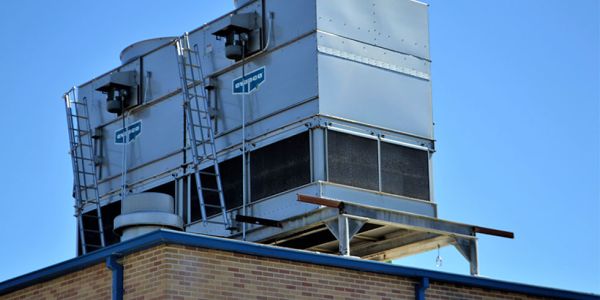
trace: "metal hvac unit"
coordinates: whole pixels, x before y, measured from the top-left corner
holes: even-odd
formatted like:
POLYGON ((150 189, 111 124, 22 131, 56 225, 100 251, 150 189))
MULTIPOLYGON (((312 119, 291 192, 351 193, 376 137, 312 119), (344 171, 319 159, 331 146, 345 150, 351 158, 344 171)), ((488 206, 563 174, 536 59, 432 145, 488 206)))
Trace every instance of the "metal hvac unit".
POLYGON ((470 261, 473 275, 477 273, 476 232, 505 236, 509 233, 439 219, 433 193, 431 156, 434 150, 427 4, 408 0, 343 0, 265 0, 238 2, 235 11, 178 37, 153 39, 133 44, 121 54, 122 65, 79 86, 66 96, 73 162, 81 254, 118 241, 112 227, 114 219, 121 210, 121 201, 130 195, 148 192, 168 194, 174 201, 173 213, 182 218, 184 231, 378 260, 387 260, 452 244, 470 261))

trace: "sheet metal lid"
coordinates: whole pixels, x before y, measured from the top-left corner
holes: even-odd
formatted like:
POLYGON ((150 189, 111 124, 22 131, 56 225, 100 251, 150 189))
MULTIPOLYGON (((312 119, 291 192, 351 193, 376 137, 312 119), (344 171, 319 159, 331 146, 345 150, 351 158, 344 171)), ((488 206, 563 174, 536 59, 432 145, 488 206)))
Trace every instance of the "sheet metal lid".
POLYGON ((234 7, 237 8, 238 8, 246 4, 246 3, 254 1, 255 0, 235 0, 233 1, 234 3, 234 7))
POLYGON ((124 49, 120 54, 120 59, 122 64, 125 64, 157 48, 175 40, 177 37, 159 37, 140 41, 132 44, 124 49))

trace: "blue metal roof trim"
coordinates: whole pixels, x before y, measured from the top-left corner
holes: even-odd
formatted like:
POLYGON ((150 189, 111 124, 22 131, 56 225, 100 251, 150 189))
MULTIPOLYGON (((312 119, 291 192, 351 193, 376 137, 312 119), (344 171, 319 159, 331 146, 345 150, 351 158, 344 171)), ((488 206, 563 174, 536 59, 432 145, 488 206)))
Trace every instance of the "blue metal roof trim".
POLYGON ((503 291, 522 293, 530 295, 570 299, 589 299, 600 300, 599 295, 576 292, 476 277, 412 268, 385 263, 338 256, 252 243, 235 240, 192 234, 168 230, 160 230, 78 257, 5 281, 0 283, 0 295, 6 294, 13 291, 97 264, 103 263, 109 255, 125 255, 162 244, 174 244, 219 250, 307 263, 392 275, 415 278, 427 278, 431 281, 458 284, 503 291))

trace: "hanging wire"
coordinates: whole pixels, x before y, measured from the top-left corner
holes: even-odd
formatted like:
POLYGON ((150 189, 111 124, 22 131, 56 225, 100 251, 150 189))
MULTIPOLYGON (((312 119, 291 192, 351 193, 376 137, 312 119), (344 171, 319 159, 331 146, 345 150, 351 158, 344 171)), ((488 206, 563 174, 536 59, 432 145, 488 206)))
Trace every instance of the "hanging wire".
POLYGON ((440 246, 438 243, 437 250, 437 256, 435 260, 435 263, 437 267, 442 267, 443 263, 443 259, 440 254, 440 246))
MULTIPOLYGON (((245 80, 246 75, 245 71, 246 61, 245 53, 246 49, 246 38, 242 38, 242 65, 241 63, 242 71, 242 114, 242 215, 247 216, 248 195, 247 190, 247 160, 246 151, 247 153, 246 144, 246 93, 249 92, 250 87, 248 83, 248 90, 246 90, 245 80)), ((245 241, 246 239, 247 223, 243 221, 242 226, 242 240, 245 241)))
POLYGON ((121 104, 122 116, 123 136, 124 135, 123 139, 122 160, 121 188, 121 201, 124 201, 127 195, 127 156, 129 137, 129 133, 127 127, 127 118, 128 114, 125 110, 124 102, 122 100, 121 104))

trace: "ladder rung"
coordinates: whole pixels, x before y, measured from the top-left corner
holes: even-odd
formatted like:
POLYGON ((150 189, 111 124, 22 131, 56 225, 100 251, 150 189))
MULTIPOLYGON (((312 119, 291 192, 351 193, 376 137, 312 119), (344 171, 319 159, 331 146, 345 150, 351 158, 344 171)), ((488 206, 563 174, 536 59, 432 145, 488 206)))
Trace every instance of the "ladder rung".
POLYGON ((201 157, 203 158, 198 160, 204 161, 209 160, 215 162, 213 161, 217 161, 212 157, 214 156, 211 155, 207 156, 201 157))
POLYGON ((200 95, 192 93, 188 93, 188 99, 190 99, 190 100, 194 98, 205 99, 207 98, 202 95, 200 95))
POLYGON ((184 65, 189 66, 195 68, 200 68, 200 66, 195 64, 184 63, 184 65))
POLYGON ((84 229, 84 232, 89 233, 98 233, 98 234, 102 232, 98 230, 86 229, 84 229))
POLYGON ((217 176, 217 174, 215 173, 201 171, 197 172, 202 175, 213 176, 217 176))
POLYGON ((74 128, 71 130, 75 131, 88 133, 90 131, 81 129, 74 128))
POLYGON ((95 173, 93 172, 79 171, 76 173, 87 175, 95 175, 95 173))
POLYGON ((219 205, 209 204, 204 204, 203 206, 207 207, 216 208, 223 208, 219 205))
POLYGON ((70 103, 72 104, 81 105, 85 105, 84 106, 88 104, 85 102, 74 101, 72 102, 70 103))
POLYGON ((95 160, 90 158, 78 156, 74 156, 75 159, 90 161, 95 161, 95 160))
POLYGON ((227 225, 229 225, 221 221, 213 221, 209 220, 205 220, 203 222, 212 224, 216 224, 227 225))
POLYGON ((95 248, 99 249, 103 247, 102 245, 90 244, 85 244, 85 247, 88 248, 88 247, 95 248))
POLYGON ((100 218, 96 215, 83 214, 80 216, 88 218, 98 219, 100 218))
POLYGON ((188 52, 193 53, 197 53, 197 52, 189 48, 182 48, 182 50, 188 52))
MULTIPOLYGON (((199 79, 195 79, 191 78, 186 74, 186 76, 180 76, 180 78, 185 80, 189 82, 188 84, 189 86, 189 83, 193 83, 198 82, 196 83, 201 83, 203 82, 199 79)), ((190 65, 186 63, 185 65, 187 66, 191 66, 190 65)), ((192 76, 191 74, 190 76, 192 76)))
POLYGON ((87 116, 75 115, 72 114, 71 116, 76 118, 83 119, 89 119, 87 116))
POLYGON ((201 190, 203 191, 207 191, 220 193, 221 191, 217 189, 212 188, 208 188, 202 187, 201 190))
POLYGON ((208 129, 213 127, 209 126, 205 126, 196 124, 192 125, 195 127, 208 129))

